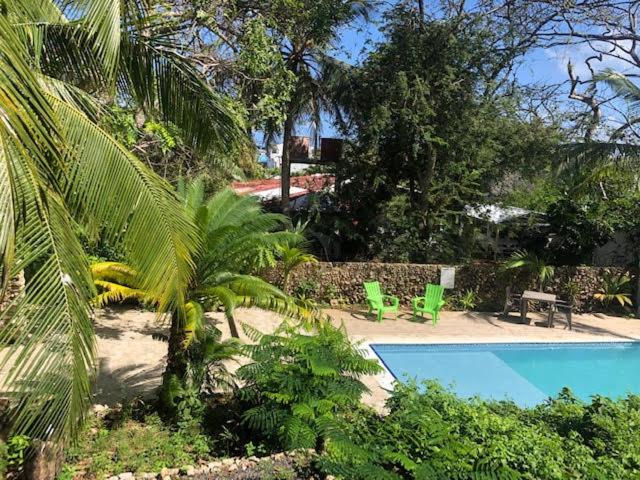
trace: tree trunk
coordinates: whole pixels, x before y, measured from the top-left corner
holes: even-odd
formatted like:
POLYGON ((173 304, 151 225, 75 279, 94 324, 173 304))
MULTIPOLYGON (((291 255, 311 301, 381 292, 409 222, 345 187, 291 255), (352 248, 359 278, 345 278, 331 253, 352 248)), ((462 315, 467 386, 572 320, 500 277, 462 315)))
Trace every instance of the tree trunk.
POLYGON ((424 31, 424 0, 418 0, 418 4, 419 20, 419 25, 420 31, 424 31))
POLYGON ((236 324, 233 315, 226 315, 230 329, 230 333, 233 338, 239 338, 239 332, 236 324))
POLYGON ((184 348, 185 334, 182 322, 175 311, 171 316, 171 325, 168 342, 168 349, 167 364, 164 377, 168 378, 173 375, 177 376, 181 381, 186 377, 187 369, 187 361, 184 348))
POLYGON ((289 206, 290 198, 289 200, 290 184, 290 156, 289 154, 291 138, 293 127, 293 115, 289 112, 285 121, 283 131, 283 148, 281 166, 281 209, 284 214, 289 214, 289 206))

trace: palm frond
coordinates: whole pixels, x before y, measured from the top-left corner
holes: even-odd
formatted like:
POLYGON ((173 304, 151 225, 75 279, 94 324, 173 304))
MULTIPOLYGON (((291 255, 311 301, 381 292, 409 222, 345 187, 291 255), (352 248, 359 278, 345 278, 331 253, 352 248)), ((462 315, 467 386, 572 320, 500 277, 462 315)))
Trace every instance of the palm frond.
MULTIPOLYGON (((23 209, 23 217, 16 227, 16 242, 19 260, 13 267, 13 273, 29 269, 35 270, 27 280, 24 293, 11 311, 12 317, 2 319, 5 324, 0 336, 0 343, 4 348, 0 369, 8 369, 8 375, 4 378, 3 391, 14 400, 15 414, 12 422, 14 431, 42 438, 59 438, 69 434, 74 435, 79 422, 84 416, 90 401, 90 379, 94 372, 95 342, 87 306, 92 293, 81 246, 73 233, 73 222, 68 216, 61 199, 52 192, 39 190, 43 187, 24 172, 18 197, 23 209)), ((3 143, 5 153, 10 149, 3 143)))
POLYGON ((184 337, 183 348, 187 349, 192 343, 199 340, 202 335, 204 327, 204 308, 197 302, 193 301, 189 301, 185 306, 186 319, 184 329, 185 334, 184 337))
POLYGON ((619 96, 626 100, 633 116, 637 117, 640 113, 640 88, 626 76, 624 74, 617 72, 612 69, 606 69, 594 77, 594 80, 605 83, 608 86, 619 96))
POLYGON ((30 56, 20 38, 4 16, 0 14, 0 117, 0 159, 3 184, 9 184, 10 195, 3 192, 3 230, 1 247, 5 256, 3 269, 10 270, 11 276, 28 269, 25 289, 13 305, 2 313, 0 337, 0 369, 7 373, 2 380, 2 391, 12 399, 13 414, 12 421, 13 431, 43 438, 58 438, 75 432, 88 407, 91 375, 94 367, 95 346, 92 328, 88 314, 88 300, 93 293, 81 246, 73 233, 74 226, 57 191, 64 168, 59 148, 62 143, 62 137, 55 113, 40 89, 37 79, 30 69, 30 56))
POLYGON ((179 127, 190 144, 201 151, 212 149, 223 152, 229 152, 245 138, 242 118, 232 107, 230 100, 216 92, 203 81, 200 75, 177 51, 172 45, 167 45, 165 36, 160 39, 140 35, 123 38, 120 86, 152 117, 158 117, 179 127))
POLYGON ((66 188, 67 202, 82 221, 102 228, 105 238, 121 242, 140 278, 139 288, 148 291, 151 296, 159 298, 159 310, 182 309, 185 303, 185 292, 189 282, 192 269, 191 253, 198 249, 198 239, 194 228, 185 215, 169 184, 160 179, 107 133, 92 122, 78 110, 54 97, 50 97, 53 105, 60 118, 67 142, 73 154, 68 156, 70 173, 66 188), (154 232, 154 239, 149 239, 149 232, 154 232))
POLYGON ((102 308, 110 304, 133 300, 152 305, 155 303, 153 298, 149 296, 146 291, 125 286, 118 283, 101 280, 94 280, 94 285, 100 289, 102 293, 99 293, 92 299, 92 303, 95 307, 102 308))

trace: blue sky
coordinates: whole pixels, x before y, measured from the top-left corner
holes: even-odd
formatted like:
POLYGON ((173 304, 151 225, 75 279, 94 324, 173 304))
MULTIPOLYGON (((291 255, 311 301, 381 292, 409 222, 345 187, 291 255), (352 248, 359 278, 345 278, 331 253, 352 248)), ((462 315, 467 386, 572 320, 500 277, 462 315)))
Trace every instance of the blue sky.
MULTIPOLYGON (((566 102, 574 102, 567 98, 569 91, 567 69, 567 61, 571 60, 574 65, 574 72, 583 79, 590 77, 584 60, 593 54, 588 46, 566 45, 551 49, 537 48, 532 50, 527 54, 517 72, 517 77, 522 84, 555 84, 565 82, 559 93, 560 100, 566 102)), ((383 37, 379 30, 381 20, 379 12, 373 15, 370 22, 359 20, 339 33, 335 46, 333 54, 345 62, 356 64, 366 57, 366 51, 371 49, 376 43, 382 41, 383 37)), ((597 72, 611 67, 618 71, 625 71, 628 65, 619 60, 605 58, 604 61, 592 63, 597 72)), ((325 137, 338 136, 333 126, 330 118, 326 117, 322 127, 321 136, 325 137)), ((308 135, 312 133, 308 125, 301 124, 296 127, 296 135, 308 135)), ((615 118, 611 116, 610 121, 615 122, 615 118)), ((603 120, 607 120, 607 112, 603 120)))

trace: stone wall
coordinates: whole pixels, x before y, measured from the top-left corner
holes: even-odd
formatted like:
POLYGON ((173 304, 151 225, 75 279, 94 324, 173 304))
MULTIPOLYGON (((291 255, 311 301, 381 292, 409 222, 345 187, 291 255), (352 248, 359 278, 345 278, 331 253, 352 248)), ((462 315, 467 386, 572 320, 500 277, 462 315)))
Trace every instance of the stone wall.
MULTIPOLYGON (((433 264, 423 264, 359 262, 321 262, 302 266, 292 274, 289 283, 291 290, 321 300, 339 299, 345 303, 354 304, 364 303, 363 281, 378 280, 382 285, 385 292, 398 296, 404 305, 409 305, 412 297, 423 294, 425 283, 439 283, 441 265, 433 264)), ((478 309, 488 311, 499 310, 503 306, 506 286, 511 285, 514 292, 520 292, 528 288, 535 288, 534 284, 522 273, 501 273, 500 265, 492 262, 479 262, 470 264, 456 265, 454 292, 447 291, 447 294, 468 290, 475 290, 478 295, 478 309)), ((563 266, 556 267, 554 279, 544 289, 565 299, 569 296, 569 282, 573 282, 577 309, 581 311, 591 311, 599 306, 593 299, 593 295, 600 288, 605 270, 615 274, 620 274, 628 271, 621 267, 607 267, 563 266)))

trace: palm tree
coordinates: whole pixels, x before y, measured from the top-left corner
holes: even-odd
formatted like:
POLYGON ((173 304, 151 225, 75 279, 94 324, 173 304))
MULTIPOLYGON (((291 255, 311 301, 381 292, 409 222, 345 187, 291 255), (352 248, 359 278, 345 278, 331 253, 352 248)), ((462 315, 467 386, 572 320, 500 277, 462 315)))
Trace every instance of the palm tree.
MULTIPOLYGON (((173 322, 169 342, 169 356, 164 386, 171 384, 188 384, 189 347, 198 342, 201 333, 206 329, 205 314, 206 307, 219 305, 223 308, 233 338, 239 336, 234 317, 235 308, 253 306, 310 321, 319 316, 315 310, 287 295, 281 290, 253 274, 275 265, 277 255, 283 245, 299 242, 301 234, 283 229, 288 223, 286 216, 264 212, 256 199, 252 197, 240 197, 227 188, 206 201, 204 195, 204 180, 200 178, 188 184, 181 183, 179 189, 187 215, 196 226, 200 242, 204 246, 194 254, 194 268, 185 302, 186 320, 182 325, 173 322)), ((94 301, 98 305, 132 299, 156 306, 160 301, 140 285, 136 271, 128 266, 114 262, 104 262, 91 266, 96 285, 101 292, 94 301)))
POLYGON ((548 264, 534 253, 521 250, 514 252, 510 258, 506 260, 503 266, 503 270, 522 270, 533 276, 537 281, 539 290, 542 291, 545 283, 553 278, 555 271, 554 267, 548 264))
MULTIPOLYGON (((287 4, 282 4, 282 11, 277 11, 278 7, 269 7, 275 10, 268 12, 277 19, 275 27, 276 37, 280 39, 283 58, 286 67, 295 77, 293 91, 286 107, 285 120, 282 126, 283 146, 281 169, 281 209, 286 213, 289 209, 290 171, 290 146, 295 123, 301 120, 310 120, 313 130, 317 133, 320 128, 322 111, 333 111, 329 87, 344 69, 345 65, 327 53, 340 28, 361 17, 366 19, 373 2, 366 0, 304 0, 298 8, 292 8, 287 4)), ((276 131, 267 132, 268 139, 272 139, 276 131)))
MULTIPOLYGON (((571 188, 568 194, 573 195, 583 193, 591 187, 596 186, 603 199, 608 199, 603 180, 609 177, 613 177, 623 171, 630 173, 635 180, 636 192, 640 187, 640 178, 637 173, 640 162, 640 145, 628 142, 620 141, 626 131, 640 122, 640 88, 628 77, 611 69, 607 69, 594 76, 593 81, 604 83, 618 96, 626 101, 629 110, 627 122, 613 132, 608 141, 593 141, 569 145, 563 150, 564 155, 560 157, 558 167, 564 178, 568 178, 571 188)), ((636 317, 640 317, 640 275, 636 280, 634 296, 636 305, 636 317)), ((636 257, 640 266, 640 249, 636 249, 636 257)), ((632 236, 637 236, 638 231, 632 231, 632 236)))
POLYGON ((17 0, 1 3, 0 25, 0 299, 12 278, 25 271, 26 283, 21 295, 0 317, 0 371, 7 372, 2 380, 2 394, 11 398, 13 432, 53 440, 76 435, 88 408, 91 380, 95 371, 95 342, 88 303, 95 293, 78 234, 78 224, 91 233, 100 230, 106 239, 121 246, 138 274, 139 285, 154 296, 161 311, 172 311, 181 322, 185 317, 185 292, 193 274, 191 254, 200 246, 197 232, 169 184, 161 180, 101 127, 104 105, 96 100, 133 99, 147 116, 175 122, 196 147, 207 149, 241 137, 236 120, 221 97, 211 91, 172 49, 170 40, 156 33, 155 16, 147 15, 144 1, 83 0, 59 2, 52 0, 17 0))

